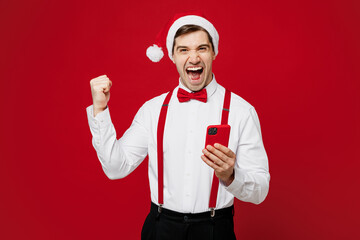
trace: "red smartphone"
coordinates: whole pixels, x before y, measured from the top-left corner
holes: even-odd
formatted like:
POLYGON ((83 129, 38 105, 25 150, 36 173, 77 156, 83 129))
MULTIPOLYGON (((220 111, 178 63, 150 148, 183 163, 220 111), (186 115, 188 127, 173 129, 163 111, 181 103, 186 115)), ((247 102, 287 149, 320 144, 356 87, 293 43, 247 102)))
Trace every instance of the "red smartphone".
POLYGON ((230 134, 230 125, 226 124, 222 124, 224 125, 212 125, 208 126, 207 131, 206 138, 205 147, 208 145, 214 146, 215 143, 218 143, 227 147, 228 147, 229 138, 230 134))

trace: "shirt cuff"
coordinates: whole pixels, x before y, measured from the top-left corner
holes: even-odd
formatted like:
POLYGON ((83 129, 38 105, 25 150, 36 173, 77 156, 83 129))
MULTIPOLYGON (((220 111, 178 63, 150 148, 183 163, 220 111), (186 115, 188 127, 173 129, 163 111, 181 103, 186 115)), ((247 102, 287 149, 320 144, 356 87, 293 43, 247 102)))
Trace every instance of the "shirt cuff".
POLYGON ((109 107, 108 107, 103 111, 97 114, 95 118, 93 114, 93 105, 89 106, 86 109, 89 125, 92 128, 103 128, 111 124, 111 118, 110 116, 109 107))
POLYGON ((226 190, 235 196, 235 193, 238 192, 245 183, 245 179, 246 173, 244 170, 238 168, 234 168, 234 179, 230 185, 226 187, 225 185, 225 188, 226 190))

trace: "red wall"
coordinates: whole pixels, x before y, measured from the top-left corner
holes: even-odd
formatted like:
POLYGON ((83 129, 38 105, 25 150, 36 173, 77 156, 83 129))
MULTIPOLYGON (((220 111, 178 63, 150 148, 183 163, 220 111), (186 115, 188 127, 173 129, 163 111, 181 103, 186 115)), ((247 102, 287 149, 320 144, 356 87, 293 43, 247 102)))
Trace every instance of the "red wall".
POLYGON ((141 227, 150 205, 149 189, 147 175, 147 159, 132 175, 122 180, 110 181, 103 173, 95 152, 91 145, 91 136, 87 122, 85 108, 91 104, 90 79, 106 73, 113 82, 110 104, 112 119, 120 137, 130 124, 135 113, 145 101, 176 86, 179 80, 176 70, 168 57, 156 65, 145 57, 145 49, 153 42, 158 31, 175 12, 201 9, 216 26, 220 35, 220 52, 214 63, 214 72, 218 81, 250 102, 257 110, 260 118, 264 142, 269 158, 271 178, 270 191, 266 201, 258 206, 236 200, 236 234, 239 239, 359 239, 358 222, 359 208, 359 109, 360 5, 358 0, 311 1, 307 0, 285 0, 225 1, 157 1, 64 1, 35 0, 31 1, 0 1, 0 82, 0 160, 0 239, 139 239, 141 227))

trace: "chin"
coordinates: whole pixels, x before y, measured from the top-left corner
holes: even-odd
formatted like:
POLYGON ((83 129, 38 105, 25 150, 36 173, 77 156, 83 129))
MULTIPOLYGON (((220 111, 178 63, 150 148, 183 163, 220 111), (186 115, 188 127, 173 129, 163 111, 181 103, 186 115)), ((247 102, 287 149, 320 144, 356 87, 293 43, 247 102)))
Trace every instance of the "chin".
POLYGON ((190 85, 189 88, 191 91, 198 91, 202 89, 202 87, 203 89, 205 85, 203 84, 199 84, 201 85, 190 85))
POLYGON ((189 77, 187 82, 186 80, 186 83, 189 89, 193 91, 197 91, 202 89, 205 85, 205 80, 201 79, 197 80, 190 80, 189 77))

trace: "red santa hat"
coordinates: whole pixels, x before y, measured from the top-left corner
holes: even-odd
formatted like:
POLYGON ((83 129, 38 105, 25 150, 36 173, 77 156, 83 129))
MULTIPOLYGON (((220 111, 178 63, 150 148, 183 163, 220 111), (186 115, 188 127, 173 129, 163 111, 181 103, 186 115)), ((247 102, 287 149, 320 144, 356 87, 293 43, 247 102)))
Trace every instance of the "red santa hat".
POLYGON ((179 14, 175 15, 173 19, 169 21, 165 28, 162 29, 158 34, 154 45, 147 48, 146 54, 149 59, 154 62, 159 62, 164 55, 163 49, 166 46, 169 58, 173 61, 172 53, 172 49, 175 35, 179 28, 185 25, 196 25, 201 27, 205 29, 209 34, 211 36, 214 48, 215 56, 218 54, 218 49, 219 37, 218 33, 213 24, 203 17, 203 15, 199 12, 195 12, 190 14, 179 14))

